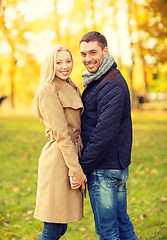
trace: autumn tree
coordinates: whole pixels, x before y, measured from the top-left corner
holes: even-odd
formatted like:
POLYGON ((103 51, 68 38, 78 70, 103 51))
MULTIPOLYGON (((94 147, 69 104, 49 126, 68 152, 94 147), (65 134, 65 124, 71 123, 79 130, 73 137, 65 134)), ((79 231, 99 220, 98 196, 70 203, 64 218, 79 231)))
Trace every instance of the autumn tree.
MULTIPOLYGON (((26 64, 30 61, 34 61, 33 60, 32 54, 28 51, 29 47, 29 43, 26 37, 26 31, 28 34, 28 26, 25 20, 25 16, 22 12, 22 7, 24 3, 26 4, 26 2, 20 2, 19 0, 15 1, 6 1, 0 0, 1 14, 1 20, 3 28, 3 35, 10 47, 9 62, 10 62, 9 66, 10 70, 9 69, 10 75, 10 98, 11 106, 14 107, 15 105, 15 99, 18 98, 20 92, 24 89, 24 92, 26 92, 25 88, 19 89, 22 85, 26 78, 26 74, 23 73, 23 77, 20 78, 22 79, 18 79, 19 72, 23 72, 18 68, 24 68, 26 64)), ((27 88, 28 90, 28 86, 27 84, 27 88)))
MULTIPOLYGON (((11 106, 14 107, 14 79, 17 62, 16 53, 16 47, 14 42, 12 38, 12 35, 18 34, 17 30, 15 28, 15 33, 13 30, 13 34, 12 33, 9 29, 10 24, 5 20, 5 12, 7 8, 7 2, 2 0, 0 0, 0 13, 1 21, 3 29, 3 31, 7 41, 11 48, 11 52, 10 67, 10 80, 11 96, 11 106)), ((14 1, 12 2, 10 2, 10 6, 12 9, 12 5, 15 4, 14 1)))
MULTIPOLYGON (((144 88, 146 97, 152 82, 152 78, 157 77, 157 73, 161 71, 161 67, 165 65, 167 54, 167 15, 166 17, 167 7, 166 0, 145 0, 141 1, 133 0, 78 0, 68 1, 69 7, 62 5, 60 9, 60 4, 63 4, 63 0, 44 0, 40 2, 23 0, 0 0, 0 21, 3 28, 1 34, 10 47, 10 54, 6 56, 1 55, 1 62, 8 57, 8 73, 6 72, 6 76, 10 72, 10 83, 4 84, 6 88, 10 88, 10 93, 11 105, 14 106, 15 100, 30 103, 33 96, 38 85, 39 72, 40 64, 45 55, 46 51, 54 44, 59 43, 66 45, 71 50, 74 60, 74 69, 71 76, 73 81, 83 90, 81 74, 85 69, 81 61, 79 49, 79 42, 82 35, 89 31, 95 30, 100 32, 106 36, 109 44, 109 49, 115 58, 119 68, 123 71, 129 69, 130 71, 129 77, 125 76, 128 82, 130 77, 130 88, 133 96, 137 83, 141 75, 143 83, 142 88, 144 88), (131 66, 127 65, 126 59, 122 59, 123 54, 126 50, 131 51, 131 66), (124 44, 124 32, 125 28, 129 34, 129 39, 126 34, 126 42, 130 41, 128 46, 124 44)), ((1 63, 1 70, 5 67, 1 63)))
POLYGON ((140 2, 140 3, 134 0, 128 0, 129 10, 129 29, 131 42, 132 64, 132 73, 133 71, 133 66, 140 61, 142 62, 143 76, 144 80, 145 92, 145 96, 147 99, 149 89, 152 83, 151 81, 158 70, 159 66, 165 63, 166 59, 167 48, 166 46, 167 36, 166 32, 167 28, 167 18, 166 13, 167 9, 167 5, 164 0, 153 0, 140 2))

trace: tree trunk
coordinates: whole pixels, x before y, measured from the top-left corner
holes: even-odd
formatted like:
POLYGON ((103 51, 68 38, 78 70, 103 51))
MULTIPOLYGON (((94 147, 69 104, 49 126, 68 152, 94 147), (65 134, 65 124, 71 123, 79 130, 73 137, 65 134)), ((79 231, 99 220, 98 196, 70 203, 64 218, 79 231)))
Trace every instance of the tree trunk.
POLYGON ((127 2, 128 6, 128 28, 129 30, 130 42, 131 56, 132 64, 129 71, 130 81, 130 89, 132 104, 132 108, 134 108, 135 97, 133 86, 133 81, 134 81, 133 77, 134 65, 135 57, 135 53, 133 51, 134 46, 135 48, 134 44, 131 39, 131 35, 134 29, 132 29, 132 26, 130 24, 131 16, 133 16, 135 7, 133 1, 134 0, 130 0, 127 2))
POLYGON ((59 24, 60 20, 59 22, 59 16, 57 10, 57 0, 54 0, 55 12, 55 19, 54 17, 55 21, 55 25, 56 39, 57 43, 60 43, 60 37, 59 24))
POLYGON ((142 62, 144 74, 144 82, 145 94, 144 98, 145 96, 145 101, 148 102, 148 89, 149 91, 148 87, 147 78, 146 70, 146 66, 144 56, 143 49, 140 43, 140 48, 141 52, 140 50, 140 55, 142 62))
POLYGON ((13 109, 14 105, 14 94, 15 96, 14 87, 14 79, 16 67, 16 63, 17 63, 15 58, 14 55, 15 51, 15 47, 14 44, 9 36, 8 31, 5 24, 5 19, 4 14, 5 8, 2 3, 2 0, 0 0, 0 7, 1 12, 0 17, 1 15, 2 26, 4 31, 3 31, 11 48, 11 56, 10 73, 10 94, 11 106, 13 109))
POLYGON ((91 4, 92 18, 92 28, 95 32, 96 30, 96 25, 94 20, 95 12, 94 4, 94 0, 91 0, 91 4))

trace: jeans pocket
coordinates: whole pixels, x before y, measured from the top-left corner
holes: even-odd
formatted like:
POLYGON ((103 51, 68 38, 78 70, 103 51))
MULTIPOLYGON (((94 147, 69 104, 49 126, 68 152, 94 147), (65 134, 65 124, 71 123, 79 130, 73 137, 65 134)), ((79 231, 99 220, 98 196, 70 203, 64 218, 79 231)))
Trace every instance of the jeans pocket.
POLYGON ((119 179, 119 177, 115 175, 119 175, 117 170, 104 170, 104 177, 106 184, 108 188, 116 188, 120 185, 121 181, 121 179, 119 179))

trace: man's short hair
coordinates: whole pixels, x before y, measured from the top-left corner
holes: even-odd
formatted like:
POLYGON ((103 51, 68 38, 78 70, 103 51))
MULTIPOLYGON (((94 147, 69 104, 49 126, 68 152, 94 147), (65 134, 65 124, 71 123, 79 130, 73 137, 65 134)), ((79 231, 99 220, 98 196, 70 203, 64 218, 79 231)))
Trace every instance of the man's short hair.
POLYGON ((81 39, 79 44, 81 44, 81 42, 87 42, 87 43, 91 41, 97 41, 100 45, 102 48, 103 50, 106 46, 107 48, 107 41, 105 37, 105 36, 100 33, 96 31, 93 31, 89 32, 84 35, 83 36, 81 39))

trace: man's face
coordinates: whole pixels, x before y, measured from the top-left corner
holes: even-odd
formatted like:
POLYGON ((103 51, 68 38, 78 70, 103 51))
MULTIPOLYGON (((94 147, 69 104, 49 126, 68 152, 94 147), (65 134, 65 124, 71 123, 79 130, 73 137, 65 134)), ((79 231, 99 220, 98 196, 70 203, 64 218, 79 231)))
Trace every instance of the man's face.
POLYGON ((102 63, 104 58, 108 55, 108 48, 106 47, 103 49, 97 41, 91 41, 89 42, 81 42, 80 47, 80 51, 82 59, 82 61, 85 66, 90 73, 95 73, 99 68, 102 63))

